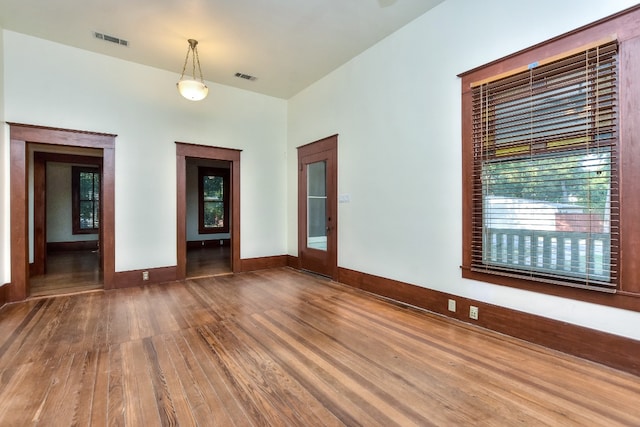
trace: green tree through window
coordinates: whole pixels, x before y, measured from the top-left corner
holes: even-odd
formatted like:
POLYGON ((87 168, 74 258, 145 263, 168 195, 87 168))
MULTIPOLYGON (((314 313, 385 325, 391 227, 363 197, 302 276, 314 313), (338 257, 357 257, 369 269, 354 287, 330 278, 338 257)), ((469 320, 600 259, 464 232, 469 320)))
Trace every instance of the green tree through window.
POLYGON ((220 176, 204 175, 203 180, 204 228, 218 228, 223 226, 225 218, 224 213, 224 179, 220 176))
POLYGON ((495 196, 543 201, 551 203, 576 205, 593 213, 604 214, 609 201, 611 184, 611 153, 609 147, 604 147, 601 152, 591 153, 584 151, 558 158, 541 156, 536 158, 528 158, 503 162, 486 162, 483 170, 487 191, 484 196, 495 196))

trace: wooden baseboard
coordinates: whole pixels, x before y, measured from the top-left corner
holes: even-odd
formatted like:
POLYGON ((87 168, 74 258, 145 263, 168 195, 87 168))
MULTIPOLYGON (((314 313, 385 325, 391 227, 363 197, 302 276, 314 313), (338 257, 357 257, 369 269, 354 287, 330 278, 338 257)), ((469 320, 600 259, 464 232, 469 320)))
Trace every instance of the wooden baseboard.
POLYGON ((171 266, 169 267, 165 267, 116 272, 113 289, 118 289, 170 282, 177 280, 177 270, 176 266, 171 266), (148 280, 144 280, 143 276, 144 272, 148 272, 148 280))
POLYGON ((548 318, 461 297, 381 277, 339 267, 338 282, 397 301, 421 308, 530 342, 634 374, 640 376, 640 341, 603 332, 548 318), (473 305, 479 309, 479 320, 469 319, 469 308, 473 305), (448 311, 448 299, 456 300, 456 312, 448 311))
POLYGON ((224 246, 229 247, 231 242, 230 239, 214 239, 212 240, 205 240, 187 241, 187 249, 196 249, 206 247, 217 247, 224 246))
MULTIPOLYGON (((177 280, 177 266, 168 266, 170 267, 155 268, 116 272, 113 289, 118 289, 170 282, 177 280), (148 280, 143 280, 143 272, 148 272, 148 280)), ((281 255, 279 256, 274 256, 255 258, 241 259, 241 266, 240 271, 245 272, 273 268, 278 268, 287 266, 287 255, 281 255)))
POLYGON ((300 270, 301 269, 300 260, 297 256, 287 255, 287 266, 292 268, 300 270))
POLYGON ((265 269, 274 268, 286 267, 288 259, 286 255, 281 255, 277 256, 261 257, 257 258, 241 259, 241 267, 240 271, 245 272, 265 269))
POLYGON ((83 241, 61 242, 47 242, 47 251, 74 251, 93 250, 97 250, 99 246, 99 240, 92 240, 88 241, 83 241))

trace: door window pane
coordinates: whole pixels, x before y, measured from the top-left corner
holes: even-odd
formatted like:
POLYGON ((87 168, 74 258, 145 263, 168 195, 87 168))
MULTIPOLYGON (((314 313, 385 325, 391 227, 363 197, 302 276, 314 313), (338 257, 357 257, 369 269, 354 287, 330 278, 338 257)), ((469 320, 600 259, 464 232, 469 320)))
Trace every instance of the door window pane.
POLYGON ((307 167, 307 247, 327 251, 327 245, 326 222, 327 218, 326 207, 327 203, 326 190, 326 164, 325 161, 310 163, 307 167))

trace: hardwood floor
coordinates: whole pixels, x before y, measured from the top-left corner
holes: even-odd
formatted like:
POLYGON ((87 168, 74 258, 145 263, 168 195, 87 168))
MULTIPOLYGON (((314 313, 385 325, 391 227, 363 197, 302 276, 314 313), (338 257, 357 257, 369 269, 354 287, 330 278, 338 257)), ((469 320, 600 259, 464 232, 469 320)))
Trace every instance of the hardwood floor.
POLYGON ((32 277, 29 278, 30 296, 35 297, 87 291, 99 289, 103 287, 102 277, 99 266, 99 252, 85 250, 87 251, 56 251, 48 252, 46 266, 46 274, 32 277))
POLYGON ((230 246, 212 246, 214 247, 190 248, 187 251, 187 278, 194 278, 231 273, 230 246))
POLYGON ((0 310, 0 426, 44 425, 52 426, 82 425, 321 426, 394 426, 513 425, 586 426, 640 425, 640 378, 631 375, 409 307, 403 306, 327 280, 286 268, 176 282, 162 285, 45 298, 7 305, 0 310))

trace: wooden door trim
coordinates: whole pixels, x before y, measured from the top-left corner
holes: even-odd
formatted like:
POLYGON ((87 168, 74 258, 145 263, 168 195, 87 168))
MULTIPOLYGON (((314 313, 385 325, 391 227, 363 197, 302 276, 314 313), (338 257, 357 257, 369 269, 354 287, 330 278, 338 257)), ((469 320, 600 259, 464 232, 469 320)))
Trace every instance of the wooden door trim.
POLYGON ((305 156, 326 151, 337 150, 338 133, 325 138, 297 147, 299 156, 305 156))
POLYGON ((334 169, 334 174, 328 177, 329 186, 327 189, 328 194, 332 194, 336 197, 328 197, 327 201, 331 217, 334 218, 332 233, 326 237, 333 240, 333 244, 328 244, 329 275, 333 280, 337 279, 338 270, 337 261, 338 224, 337 205, 337 172, 338 168, 337 157, 337 150, 338 134, 336 134, 298 147, 298 258, 301 266, 303 261, 302 252, 306 245, 306 227, 301 226, 302 224, 306 225, 306 210, 301 200, 305 198, 306 192, 306 185, 305 174, 301 173, 304 169, 303 158, 323 153, 329 153, 334 169))
POLYGON ((34 221, 34 261, 29 271, 30 276, 45 274, 46 258, 46 164, 46 160, 42 152, 34 152, 33 184, 34 190, 34 221))
POLYGON ((36 143, 45 145, 96 148, 103 149, 103 197, 102 224, 104 237, 101 239, 103 255, 103 282, 105 290, 114 288, 115 262, 115 211, 114 207, 115 195, 115 139, 118 135, 29 125, 9 122, 10 130, 10 199, 11 281, 8 292, 8 301, 25 300, 29 293, 28 284, 29 253, 28 200, 28 168, 27 143, 36 143))
POLYGON ((7 301, 11 302, 23 300, 28 296, 27 284, 29 263, 28 242, 28 199, 27 176, 27 162, 26 141, 12 138, 10 142, 10 211, 11 279, 8 289, 7 301))
POLYGON ((242 150, 201 145, 182 142, 176 142, 177 212, 177 261, 176 278, 183 281, 186 277, 186 264, 187 260, 186 245, 186 157, 228 161, 232 163, 230 176, 231 182, 231 225, 230 229, 231 245, 231 268, 233 273, 241 272, 240 245, 240 154, 242 150))

